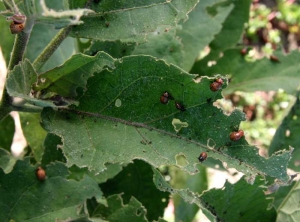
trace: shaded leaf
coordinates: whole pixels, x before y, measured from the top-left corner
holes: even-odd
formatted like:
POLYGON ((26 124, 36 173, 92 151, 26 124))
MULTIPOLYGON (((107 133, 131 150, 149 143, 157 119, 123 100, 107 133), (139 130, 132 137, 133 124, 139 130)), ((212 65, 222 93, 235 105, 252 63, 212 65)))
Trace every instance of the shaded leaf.
POLYGON ((292 193, 294 188, 297 187, 296 183, 298 182, 294 181, 293 183, 288 186, 284 186, 280 187, 279 188, 275 193, 270 195, 271 198, 273 198, 273 201, 272 206, 276 209, 277 213, 282 204, 284 205, 287 199, 289 198, 293 198, 293 195, 288 195, 291 193, 292 193))
POLYGON ((73 110, 65 110, 55 111, 51 109, 44 109, 42 115, 43 125, 47 131, 62 137, 64 141, 64 153, 68 161, 68 166, 75 164, 81 167, 88 167, 99 172, 105 169, 105 163, 128 163, 135 159, 142 159, 154 166, 158 167, 162 165, 176 165, 175 155, 181 154, 186 158, 187 164, 179 167, 191 173, 195 173, 195 165, 198 161, 199 152, 208 151, 210 157, 227 163, 227 167, 233 167, 246 174, 249 182, 253 181, 257 174, 268 175, 276 178, 283 182, 287 182, 289 178, 286 172, 286 167, 290 157, 290 151, 283 151, 267 159, 259 155, 257 148, 248 145, 244 138, 233 142, 229 138, 230 133, 238 128, 241 120, 245 118, 241 111, 236 110, 230 115, 226 115, 219 109, 213 105, 214 101, 221 98, 221 92, 212 92, 209 88, 213 80, 202 77, 200 82, 195 82, 193 76, 188 74, 174 66, 168 66, 164 62, 148 56, 129 56, 115 63, 116 68, 112 72, 106 71, 96 74, 88 80, 86 93, 81 97, 79 106, 73 110), (186 111, 179 111, 175 106, 174 100, 170 100, 168 104, 161 104, 159 98, 167 89, 177 101, 182 101, 186 111), (177 134, 171 122, 174 118, 188 123, 188 127, 182 128, 177 134), (278 165, 282 166, 279 170, 278 165))
POLYGON ((191 191, 188 190, 190 189, 175 189, 170 186, 164 179, 162 175, 159 172, 159 171, 152 167, 152 169, 154 173, 153 179, 154 183, 159 190, 166 192, 168 192, 174 195, 175 194, 179 195, 184 201, 190 204, 196 204, 203 212, 210 221, 217 221, 217 217, 207 209, 205 208, 205 204, 202 200, 198 193, 195 193, 191 191))
POLYGON ((96 39, 104 41, 108 40, 112 41, 116 40, 120 40, 124 42, 145 42, 148 34, 154 32, 159 26, 170 27, 174 27, 179 21, 187 18, 188 12, 192 10, 199 1, 200 0, 194 0, 184 1, 178 0, 168 1, 162 0, 140 1, 128 1, 127 3, 123 2, 110 1, 96 2, 87 0, 85 1, 78 1, 70 0, 70 8, 87 7, 97 13, 82 17, 84 24, 74 27, 73 28, 71 33, 72 37, 90 38, 96 39))
POLYGON ((216 73, 206 73, 207 66, 208 62, 218 59, 220 55, 220 53, 230 48, 235 47, 237 43, 240 39, 243 31, 244 31, 244 25, 248 22, 249 16, 249 12, 251 0, 237 1, 239 0, 230 0, 226 2, 234 3, 234 7, 231 12, 226 19, 223 24, 222 30, 216 35, 213 41, 209 44, 210 52, 206 57, 195 63, 190 73, 197 73, 203 75, 210 75, 212 76, 216 73))
POLYGON ((2 168, 4 173, 9 173, 13 168, 13 167, 15 164, 17 160, 16 158, 11 155, 11 153, 6 150, 2 148, 0 148, 0 168, 2 168))
MULTIPOLYGON (((25 54, 26 58, 33 62, 50 42, 54 37, 57 34, 58 30, 55 30, 52 26, 45 24, 36 24, 33 28, 30 37, 27 48, 25 54)), ((53 68, 65 62, 69 57, 75 53, 75 43, 74 39, 70 38, 66 38, 56 50, 46 63, 43 66, 39 72, 42 72, 53 68)))
POLYGON ((36 161, 39 162, 42 160, 42 157, 44 150, 43 144, 47 133, 46 132, 41 126, 40 123, 40 114, 30 113, 20 113, 20 120, 22 128, 22 130, 27 142, 31 149, 33 154, 36 161))
POLYGON ((53 221, 59 219, 75 219, 81 216, 77 214, 78 207, 80 207, 86 199, 95 196, 100 197, 101 193, 96 182, 87 177, 80 181, 67 180, 64 178, 68 175, 67 169, 63 164, 58 163, 44 167, 47 177, 45 181, 39 181, 35 175, 37 166, 30 166, 28 157, 23 161, 18 161, 10 174, 4 174, 0 169, 0 181, 1 185, 0 190, 1 199, 0 204, 0 217, 4 221, 14 220, 17 221, 53 221))
POLYGON ((204 203, 205 207, 216 216, 218 220, 227 221, 260 221, 262 217, 264 221, 275 221, 276 216, 276 212, 273 208, 269 210, 267 210, 270 200, 267 200, 262 187, 263 181, 257 179, 253 185, 247 184, 245 180, 241 178, 237 183, 233 185, 228 182, 227 181, 222 189, 212 189, 204 193, 201 198, 204 203))
POLYGON ((300 92, 298 91, 296 96, 296 100, 293 106, 290 110, 288 114, 283 120, 281 124, 277 130, 271 142, 271 144, 269 150, 268 150, 270 155, 275 152, 282 149, 282 148, 291 146, 295 149, 293 149, 292 158, 289 164, 289 168, 290 168, 296 171, 300 171, 300 146, 299 148, 300 140, 299 136, 300 114, 300 92))
POLYGON ((43 146, 44 146, 44 150, 43 157, 41 162, 44 166, 46 165, 54 162, 57 161, 65 163, 66 162, 66 158, 65 158, 61 148, 60 147, 62 144, 61 138, 59 136, 52 134, 47 134, 46 138, 45 138, 43 146))
POLYGON ((241 91, 252 92, 259 90, 264 91, 283 89, 290 94, 295 94, 296 90, 300 83, 300 78, 298 71, 300 66, 298 62, 300 58, 300 55, 298 51, 293 51, 287 55, 283 55, 279 52, 274 54, 280 59, 280 63, 273 62, 266 58, 252 62, 247 62, 244 57, 240 53, 240 49, 231 49, 226 51, 225 50, 223 57, 218 60, 216 65, 210 67, 206 66, 202 73, 209 75, 213 75, 217 73, 227 74, 232 75, 230 85, 223 91, 226 95, 239 90, 241 91))
POLYGON ((138 200, 137 200, 133 197, 129 200, 128 204, 123 204, 123 200, 121 195, 113 195, 107 198, 107 206, 100 204, 99 205, 95 211, 91 214, 91 218, 95 218, 93 217, 104 219, 105 221, 116 222, 121 221, 119 220, 125 221, 140 222, 140 221, 144 222, 148 221, 145 216, 146 212, 146 210, 138 200))
POLYGON ((7 117, 0 122, 0 147, 4 148, 5 150, 10 151, 15 131, 15 125, 14 120, 9 114, 7 117))
MULTIPOLYGON (((194 175, 187 175, 189 174, 182 172, 184 171, 175 170, 174 174, 172 177, 175 181, 171 180, 172 187, 177 188, 183 189, 188 187, 191 191, 196 192, 200 194, 204 191, 208 189, 208 181, 206 169, 204 166, 200 165, 198 167, 199 173, 194 175), (179 183, 183 183, 181 187, 177 187, 179 183)), ((180 196, 176 195, 175 194, 173 198, 174 202, 175 212, 175 221, 193 221, 194 218, 199 209, 198 205, 188 203, 183 200, 180 196)))
POLYGON ((153 172, 150 165, 140 160, 135 160, 133 164, 130 164, 123 169, 118 175, 104 183, 99 186, 103 192, 105 196, 109 196, 113 194, 124 193, 122 197, 125 204, 129 202, 132 197, 136 198, 147 210, 147 217, 149 221, 155 220, 163 216, 164 210, 167 206, 168 202, 168 194, 162 192, 156 189, 152 179, 153 172))
POLYGON ((212 41, 214 37, 222 28, 222 23, 228 15, 232 9, 233 5, 224 6, 219 4, 225 2, 222 0, 205 0, 199 2, 195 8, 188 15, 189 19, 179 23, 177 27, 171 30, 167 28, 162 27, 155 32, 149 35, 147 43, 138 45, 132 54, 145 54, 154 56, 163 59, 169 63, 175 64, 184 69, 185 70, 190 70, 200 51, 212 41), (211 14, 208 8, 214 8, 216 14, 211 14))

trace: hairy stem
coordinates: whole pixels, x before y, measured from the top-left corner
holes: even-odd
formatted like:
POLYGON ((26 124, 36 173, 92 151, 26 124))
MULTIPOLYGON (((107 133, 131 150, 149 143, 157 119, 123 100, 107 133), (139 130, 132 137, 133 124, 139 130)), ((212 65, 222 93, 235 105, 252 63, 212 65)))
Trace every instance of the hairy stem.
MULTIPOLYGON (((30 21, 27 26, 26 32, 24 31, 21 32, 15 36, 15 40, 14 45, 12 52, 10 61, 8 67, 8 76, 10 72, 17 65, 22 61, 24 54, 30 35, 33 24, 34 23, 30 21)), ((3 93, 0 104, 0 121, 2 121, 13 109, 11 104, 13 99, 12 98, 8 93, 6 89, 6 83, 4 86, 3 93)))
POLYGON ((68 36, 69 31, 71 30, 71 26, 67 26, 69 27, 64 28, 57 33, 57 34, 46 47, 43 51, 36 59, 32 64, 36 71, 40 70, 45 63, 60 45, 64 39, 68 36))

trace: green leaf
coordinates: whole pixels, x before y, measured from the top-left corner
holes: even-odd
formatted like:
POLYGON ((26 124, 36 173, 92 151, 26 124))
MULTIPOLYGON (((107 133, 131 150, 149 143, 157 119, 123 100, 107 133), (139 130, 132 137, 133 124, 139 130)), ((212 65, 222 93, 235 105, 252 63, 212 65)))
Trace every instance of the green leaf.
MULTIPOLYGON (((33 27, 25 54, 26 58, 33 62, 54 37, 58 31, 51 26, 46 24, 37 24, 33 27)), ((44 65, 40 71, 42 72, 53 68, 61 64, 65 61, 72 55, 75 53, 75 40, 71 38, 66 38, 61 44, 58 48, 44 65)))
MULTIPOLYGON (((1 16, 0 17, 0 43, 1 49, 5 60, 7 65, 9 63, 10 55, 14 42, 14 37, 16 37, 12 34, 11 34, 9 26, 10 24, 6 19, 5 17, 1 16)), ((0 2, 0 11, 5 10, 5 8, 2 2, 0 2)))
POLYGON ((146 216, 150 222, 163 216, 164 210, 167 206, 168 202, 168 194, 162 192, 156 189, 155 185, 153 183, 152 178, 153 172, 150 165, 140 160, 135 160, 133 164, 130 164, 123 169, 119 174, 105 183, 100 185, 100 187, 103 192, 105 196, 110 196, 113 194, 123 193, 123 199, 124 203, 128 203, 132 197, 132 196, 142 203, 142 204, 147 210, 147 214, 146 216))
POLYGON ((77 92, 76 91, 79 87, 85 90, 87 79, 93 75, 95 71, 99 72, 104 69, 109 68, 111 69, 114 68, 114 59, 107 54, 103 52, 99 52, 94 56, 89 56, 82 54, 77 54, 73 56, 62 65, 44 73, 39 76, 39 82, 35 89, 39 91, 43 89, 43 94, 54 93, 64 97, 69 97, 73 98, 77 96, 77 92))
POLYGON ((37 162, 41 161, 44 150, 43 145, 46 135, 47 134, 40 124, 40 115, 38 112, 37 114, 33 113, 20 113, 20 120, 23 132, 27 142, 31 149, 33 153, 34 157, 37 162))
POLYGON ((111 72, 106 70, 91 77, 88 81, 86 93, 80 99, 80 105, 72 110, 63 110, 57 111, 50 109, 44 109, 42 116, 43 125, 47 131, 62 137, 64 144, 64 153, 68 161, 68 166, 75 164, 80 167, 88 167, 99 172, 105 169, 105 163, 128 163, 135 159, 142 159, 156 167, 163 165, 178 165, 175 158, 179 153, 186 158, 187 165, 178 167, 191 173, 195 173, 195 164, 199 162, 197 158, 202 151, 207 151, 210 157, 227 163, 228 168, 233 167, 244 173, 251 183, 257 174, 268 175, 285 183, 290 179, 286 173, 286 167, 290 157, 290 151, 283 151, 267 159, 258 155, 258 149, 248 144, 243 137, 240 141, 231 141, 229 137, 230 133, 238 128, 240 123, 245 117, 241 111, 236 110, 230 115, 225 115, 222 110, 214 106, 213 102, 221 98, 221 91, 216 92, 210 91, 210 85, 213 80, 204 77, 196 82, 193 76, 172 65, 168 65, 162 61, 148 56, 129 56, 115 62, 115 69, 111 72), (186 111, 181 111, 176 108, 174 100, 170 100, 168 104, 162 104, 158 98, 167 90, 180 103, 185 106, 186 111), (187 122, 189 126, 176 131, 172 123, 175 118, 183 122, 187 122), (278 169, 278 165, 283 167, 278 169))
POLYGON ((71 36, 75 37, 90 38, 96 39, 104 41, 108 40, 112 41, 116 40, 120 40, 124 42, 145 42, 148 34, 155 32, 159 26, 169 27, 174 27, 179 21, 187 18, 187 14, 192 10, 199 1, 200 0, 194 0, 184 1, 178 0, 168 1, 162 0, 140 1, 122 1, 118 2, 114 1, 92 2, 88 0, 84 1, 70 0, 70 8, 88 7, 97 13, 82 17, 83 24, 72 28, 71 36))
POLYGON ((296 95, 296 100, 294 104, 290 110, 288 114, 283 120, 281 124, 277 130, 271 142, 271 144, 269 150, 268 150, 270 155, 275 152, 285 147, 286 148, 290 146, 293 147, 292 159, 291 160, 289 164, 289 168, 294 169, 292 170, 299 171, 300 169, 299 163, 300 155, 300 146, 299 148, 300 141, 298 134, 299 136, 300 112, 300 91, 298 91, 296 95))
POLYGON ((15 125, 14 120, 9 114, 7 117, 0 122, 0 147, 4 148, 5 150, 10 151, 15 131, 15 125))
POLYGON ((269 210, 267 210, 270 200, 267 200, 262 187, 264 181, 257 179, 253 185, 247 184, 245 180, 241 178, 237 183, 233 185, 228 182, 227 181, 222 189, 212 189, 204 193, 201 198, 204 203, 205 207, 211 211, 218 219, 218 221, 260 221, 263 217, 263 221, 275 221, 276 216, 276 212, 273 208, 269 210))
POLYGON ((2 148, 0 148, 0 168, 2 168, 5 174, 6 173, 10 173, 13 168, 15 164, 17 159, 11 155, 11 153, 6 150, 2 148))
POLYGON ((217 73, 228 74, 232 76, 230 84, 224 91, 225 94, 229 94, 239 90, 239 91, 252 92, 259 90, 265 91, 283 89, 290 94, 295 94, 296 90, 300 83, 300 76, 297 74, 300 66, 298 62, 300 58, 300 55, 298 51, 292 51, 289 55, 284 55, 280 52, 274 54, 279 58, 280 63, 273 62, 266 58, 252 62, 247 62, 244 57, 240 53, 240 49, 231 49, 224 52, 224 56, 217 61, 217 65, 210 67, 203 68, 203 73, 209 75, 213 75, 217 73))
MULTIPOLYGON (((206 168, 203 166, 199 165, 198 167, 199 173, 194 175, 189 175, 186 173, 182 171, 174 169, 171 176, 172 178, 171 184, 175 184, 171 187, 183 189, 188 187, 191 191, 196 192, 200 194, 204 191, 208 189, 208 185, 206 168), (182 184, 182 186, 178 188, 178 184, 182 184)), ((175 194, 173 198, 174 202, 175 212, 175 221, 193 221, 194 218, 199 209, 199 207, 198 206, 194 204, 190 204, 184 201, 180 196, 176 195, 175 194)))
POLYGON ((32 65, 26 58, 24 61, 15 66, 13 70, 10 72, 6 83, 7 83, 7 91, 11 97, 17 97, 25 100, 25 102, 28 102, 34 105, 43 106, 51 106, 56 107, 55 103, 53 101, 49 100, 40 100, 33 97, 31 88, 32 84, 37 82, 37 74, 32 66, 32 65))
MULTIPOLYGON (((205 73, 206 76, 205 70, 208 62, 218 59, 220 55, 220 53, 230 48, 235 47, 237 43, 240 39, 243 32, 245 23, 247 23, 249 19, 250 0, 239 1, 235 0, 228 0, 235 5, 233 9, 223 24, 222 30, 216 35, 214 39, 209 45, 210 49, 210 53, 206 57, 195 63, 191 71, 193 73, 198 73, 200 74, 205 73)), ((215 75, 212 72, 211 75, 215 75)))
POLYGON ((111 164, 107 163, 105 166, 106 168, 105 170, 99 173, 93 170, 91 171, 87 169, 89 168, 80 168, 75 165, 71 166, 68 170, 72 173, 71 174, 68 178, 70 179, 81 180, 84 176, 86 174, 88 175, 96 181, 97 181, 98 184, 104 183, 109 179, 113 178, 114 177, 122 170, 122 166, 118 164, 111 164))
POLYGON ((144 222, 148 221, 145 216, 146 212, 146 210, 138 200, 137 200, 133 197, 129 200, 128 204, 123 204, 122 196, 120 195, 113 195, 107 198, 107 206, 100 204, 94 212, 92 212, 91 217, 94 218, 94 217, 99 218, 99 217, 105 220, 105 221, 116 222, 120 221, 120 220, 124 221, 139 222, 144 222))
POLYGON ((43 146, 44 146, 44 150, 43 157, 41 162, 44 166, 53 162, 58 161, 65 163, 66 161, 66 159, 60 147, 62 144, 61 138, 59 136, 52 134, 47 134, 46 138, 45 138, 43 146))
POLYGON ((298 220, 299 216, 300 209, 299 208, 299 196, 300 184, 298 180, 285 198, 284 200, 277 210, 277 219, 275 220, 280 221, 295 222, 298 220))
POLYGON ((152 169, 154 173, 153 179, 154 183, 159 190, 166 192, 168 192, 174 195, 175 194, 179 195, 184 201, 190 204, 196 204, 203 212, 210 221, 217 221, 216 215, 212 214, 207 208, 206 210, 204 203, 198 193, 195 193, 191 191, 188 190, 190 189, 175 189, 170 186, 165 180, 158 170, 152 167, 152 169))
POLYGON ((1 182, 0 193, 1 198, 0 203, 0 218, 4 221, 14 220, 15 221, 54 221, 58 219, 62 220, 79 218, 81 216, 77 214, 78 209, 84 202, 88 198, 95 196, 100 197, 101 193, 96 182, 87 176, 82 181, 66 180, 67 173, 68 175, 67 168, 61 163, 56 163, 53 165, 49 165, 43 169, 45 169, 47 176, 46 181, 39 181, 35 174, 37 166, 30 166, 28 157, 23 161, 18 161, 10 174, 4 174, 0 169, 0 184, 1 182))
POLYGON ((147 43, 138 45, 132 54, 146 54, 161 58, 170 63, 177 65, 185 70, 190 70, 200 51, 211 42, 216 34, 221 30, 223 22, 233 8, 233 4, 226 6, 219 4, 224 2, 224 0, 205 0, 199 2, 192 12, 188 13, 189 19, 179 23, 177 27, 171 30, 161 27, 161 29, 156 32, 149 35, 147 43), (208 8, 213 8, 218 13, 212 15, 208 8))

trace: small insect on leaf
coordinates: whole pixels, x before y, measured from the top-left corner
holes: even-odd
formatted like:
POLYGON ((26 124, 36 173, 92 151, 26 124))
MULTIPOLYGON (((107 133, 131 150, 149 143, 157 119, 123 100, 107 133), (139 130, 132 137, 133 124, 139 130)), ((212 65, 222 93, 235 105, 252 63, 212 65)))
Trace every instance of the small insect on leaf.
POLYGON ((206 152, 202 152, 198 158, 199 162, 201 162, 201 163, 207 159, 207 153, 206 152))
POLYGON ((271 54, 270 59, 271 61, 276 63, 280 63, 280 61, 276 56, 272 55, 271 54))
POLYGON ((10 28, 11 34, 17 34, 22 32, 24 28, 24 24, 20 24, 13 22, 10 24, 10 28))
POLYGON ((46 173, 44 169, 42 167, 38 167, 36 170, 36 175, 38 180, 40 181, 44 181, 46 178, 46 173))
POLYGON ((174 100, 174 98, 169 92, 165 91, 163 95, 165 97, 166 97, 171 100, 174 100))
POLYGON ((175 105, 177 109, 181 111, 185 111, 186 110, 183 104, 182 104, 177 101, 175 101, 175 105))
POLYGON ((168 102, 168 98, 162 95, 161 97, 160 95, 160 102, 163 104, 167 104, 168 102))
POLYGON ((222 88, 222 84, 219 84, 221 83, 214 81, 216 82, 211 83, 210 87, 211 91, 215 92, 216 91, 220 90, 222 88))
POLYGON ((246 55, 248 51, 247 47, 244 48, 240 50, 240 54, 244 56, 246 55))
POLYGON ((241 139, 244 135, 244 131, 243 130, 239 130, 236 132, 232 132, 230 135, 230 140, 235 141, 237 141, 241 139))

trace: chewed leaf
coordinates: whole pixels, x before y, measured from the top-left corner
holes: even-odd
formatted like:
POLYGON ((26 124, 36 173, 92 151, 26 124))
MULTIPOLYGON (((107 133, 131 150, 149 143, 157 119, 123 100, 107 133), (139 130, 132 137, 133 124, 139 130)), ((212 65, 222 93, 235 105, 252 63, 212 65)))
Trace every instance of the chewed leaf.
POLYGON ((57 163, 43 167, 42 171, 46 173, 46 177, 42 182, 36 174, 38 165, 32 166, 29 162, 29 158, 27 158, 23 161, 18 160, 11 174, 4 174, 0 168, 0 181, 1 185, 0 190, 0 194, 1 198, 0 203, 0 216, 3 221, 8 221, 12 220, 17 221, 32 221, 36 222, 41 221, 54 221, 58 219, 64 220, 69 219, 76 219, 80 217, 78 214, 78 207, 83 204, 86 199, 94 196, 100 198, 102 195, 97 183, 88 176, 79 181, 67 180, 68 170, 62 163, 57 163))
POLYGON ((69 5, 74 9, 79 7, 82 8, 87 7, 96 12, 96 14, 90 14, 81 18, 84 24, 72 28, 71 35, 76 37, 91 38, 101 40, 108 40, 112 41, 117 40, 121 40, 125 42, 145 42, 147 34, 155 32, 158 26, 163 25, 167 27, 174 27, 180 20, 187 19, 187 15, 195 6, 200 0, 191 0, 182 2, 181 0, 171 0, 173 1, 166 0, 136 1, 121 2, 115 1, 98 2, 86 0, 84 1, 71 0, 69 5), (149 21, 149 15, 151 18, 149 21))
MULTIPOLYGON (((233 167, 244 173, 251 183, 257 174, 266 175, 276 178, 283 182, 287 182, 289 178, 286 172, 286 167, 290 157, 290 151, 284 151, 275 155, 268 159, 260 156, 256 147, 249 145, 243 137, 236 141, 230 141, 231 132, 238 130, 241 121, 245 120, 244 114, 237 109, 229 115, 225 115, 222 110, 214 106, 212 102, 222 98, 221 93, 222 89, 215 91, 210 90, 211 84, 217 80, 203 77, 195 82, 194 76, 187 73, 175 66, 169 65, 162 61, 149 56, 131 56, 115 61, 115 68, 111 72, 106 70, 96 74, 88 80, 86 93, 81 97, 79 107, 72 109, 63 109, 56 111, 49 109, 45 109, 42 114, 42 124, 47 131, 61 137, 64 143, 63 149, 69 165, 75 164, 81 167, 86 166, 97 171, 105 170, 105 163, 127 163, 135 159, 142 159, 156 167, 163 165, 176 165, 176 156, 181 153, 186 159, 187 165, 179 167, 191 173, 196 172, 195 165, 199 162, 197 158, 201 152, 207 152, 209 157, 220 160, 227 163, 227 167, 233 167), (179 119, 187 127, 182 127, 177 133, 174 129, 173 119, 179 119), (175 100, 169 99, 167 103, 162 103, 160 99, 167 91, 175 100), (122 101, 121 106, 116 106, 116 100, 122 101)), ((218 81, 223 83, 221 88, 225 88, 227 84, 225 80, 220 77, 218 81)))

